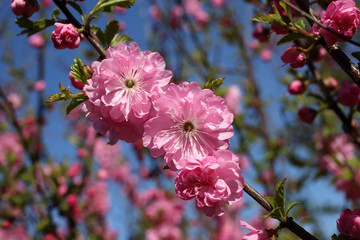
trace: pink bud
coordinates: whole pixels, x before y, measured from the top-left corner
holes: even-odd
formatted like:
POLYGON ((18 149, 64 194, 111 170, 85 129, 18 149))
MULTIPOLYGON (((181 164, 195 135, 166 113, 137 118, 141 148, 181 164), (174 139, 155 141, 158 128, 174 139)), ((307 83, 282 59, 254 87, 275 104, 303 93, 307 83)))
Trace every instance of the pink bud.
POLYGON ((85 158, 88 154, 88 151, 84 148, 79 148, 77 151, 77 156, 81 158, 85 158))
POLYGON ((214 7, 221 8, 225 5, 226 1, 227 0, 211 0, 211 3, 214 7))
POLYGON ((75 176, 79 173, 81 172, 82 166, 80 163, 74 163, 67 171, 66 175, 71 178, 75 176))
POLYGON ((45 91, 44 90, 46 86, 46 82, 43 80, 40 80, 36 81, 33 85, 33 89, 39 92, 45 91))
POLYGON ((281 59, 285 64, 290 63, 290 66, 293 68, 299 68, 304 66, 307 62, 307 58, 302 49, 296 46, 293 46, 289 48, 282 54, 281 59))
POLYGON ((83 89, 85 85, 85 84, 81 82, 72 76, 71 71, 70 71, 68 75, 70 80, 71 80, 72 85, 77 89, 82 90, 83 90, 83 89))
POLYGON ((301 83, 303 82, 299 80, 295 80, 288 86, 288 90, 290 94, 298 95, 304 93, 306 89, 303 83, 301 83))
POLYGON ((70 194, 65 198, 67 199, 65 199, 67 203, 70 207, 74 207, 76 205, 77 201, 77 195, 75 194, 70 194))
POLYGON ((264 49, 262 49, 260 53, 260 59, 264 61, 270 61, 272 58, 273 54, 271 50, 266 48, 264 49))
POLYGON ((317 111, 311 108, 307 107, 303 107, 298 111, 298 115, 301 120, 302 121, 306 123, 311 124, 315 118, 317 113, 317 111))
POLYGON ((32 35, 28 38, 28 43, 33 47, 37 48, 41 48, 45 45, 45 41, 43 35, 41 33, 37 33, 32 35))
POLYGON ((277 34, 286 34, 288 33, 288 29, 285 28, 277 25, 271 25, 271 29, 277 34))
POLYGON ((71 24, 66 24, 58 23, 58 22, 54 24, 56 28, 52 33, 51 38, 53 42, 56 49, 66 49, 64 48, 74 49, 78 47, 80 43, 80 37, 76 28, 71 24))
POLYGON ((32 16, 34 12, 36 12, 40 10, 40 7, 36 1, 22 0, 12 0, 11 3, 11 9, 15 15, 20 16, 24 16, 22 17, 28 18, 32 16))
POLYGON ((124 21, 119 21, 119 31, 124 31, 125 30, 127 25, 126 24, 124 21))
POLYGON ((356 209, 352 212, 350 209, 346 209, 342 211, 339 219, 337 219, 337 228, 339 231, 341 233, 345 236, 354 240, 360 240, 360 209, 356 209))
POLYGON ((326 78, 325 78, 323 82, 325 83, 323 84, 331 90, 336 90, 338 87, 338 81, 333 77, 328 77, 326 78))
POLYGON ((118 7, 120 6, 115 6, 115 8, 114 8, 116 12, 117 12, 121 14, 126 12, 126 8, 118 7))

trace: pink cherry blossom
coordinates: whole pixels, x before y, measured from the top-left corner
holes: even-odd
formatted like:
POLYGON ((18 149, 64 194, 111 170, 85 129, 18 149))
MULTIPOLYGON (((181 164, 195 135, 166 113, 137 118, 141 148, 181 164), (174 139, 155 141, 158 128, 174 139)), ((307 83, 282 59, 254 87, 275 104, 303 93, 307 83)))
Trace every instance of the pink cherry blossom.
POLYGON ((102 181, 99 181, 89 184, 85 190, 85 202, 84 213, 87 214, 91 214, 93 213, 98 214, 102 216, 106 214, 106 213, 110 207, 110 200, 108 194, 107 186, 106 182, 102 181))
POLYGON ((354 209, 353 211, 349 209, 346 209, 342 211, 339 219, 337 219, 337 228, 341 234, 342 233, 345 236, 354 240, 360 240, 360 209, 354 209))
POLYGON ((231 85, 228 89, 224 97, 226 104, 229 109, 234 115, 238 115, 241 113, 240 102, 242 99, 242 97, 240 89, 237 85, 231 85))
POLYGON ((260 230, 253 227, 247 223, 243 221, 240 221, 240 224, 247 229, 251 231, 251 232, 246 235, 241 239, 244 240, 270 240, 270 239, 267 232, 264 230, 260 230))
POLYGON ((23 162, 23 157, 22 155, 24 150, 17 136, 17 135, 10 133, 5 133, 0 135, 0 165, 5 166, 9 166, 11 162, 11 166, 8 170, 12 173, 10 174, 15 174, 20 168, 23 162))
POLYGON ((89 84, 84 87, 86 94, 90 99, 85 102, 84 109, 87 118, 92 122, 95 130, 103 134, 109 131, 110 144, 114 144, 119 139, 129 142, 135 142, 141 139, 143 132, 143 124, 149 118, 152 107, 151 98, 159 94, 162 88, 168 84, 172 76, 172 72, 165 69, 165 62, 158 52, 142 51, 136 43, 133 42, 128 45, 122 43, 113 48, 107 49, 107 58, 100 62, 95 62, 91 65, 94 72, 91 79, 88 79, 89 84))
POLYGON ((293 68, 298 68, 302 67, 307 63, 307 59, 305 54, 302 51, 302 49, 296 46, 293 46, 289 48, 282 54, 281 59, 285 64, 290 63, 290 66, 293 68))
POLYGON ((179 197, 185 200, 196 198, 196 205, 198 210, 205 213, 208 216, 218 216, 223 215, 224 211, 222 203, 232 204, 238 202, 242 199, 242 190, 244 186, 244 179, 241 174, 241 170, 238 165, 239 163, 239 159, 237 155, 227 150, 218 150, 211 156, 188 159, 186 165, 179 173, 175 180, 175 190, 179 197))
POLYGON ((58 49, 66 49, 64 48, 74 49, 78 47, 80 43, 80 36, 76 28, 71 24, 65 24, 57 22, 53 25, 55 25, 56 29, 52 32, 51 37, 52 40, 55 48, 58 49))
POLYGON ((45 40, 42 34, 41 33, 37 33, 32 35, 28 38, 28 43, 33 47, 38 48, 42 48, 45 44, 45 40))
POLYGON ((164 155, 165 160, 171 170, 181 169, 187 162, 183 159, 210 155, 218 149, 227 149, 229 145, 228 139, 233 136, 233 128, 231 124, 234 117, 227 107, 224 99, 215 95, 214 92, 208 89, 201 90, 199 84, 195 82, 189 83, 185 82, 178 85, 171 84, 159 98, 154 100, 154 107, 157 112, 155 116, 146 122, 144 128, 143 145, 149 149, 152 156, 156 157, 164 155))
MULTIPOLYGON (((321 16, 320 22, 329 28, 340 34, 341 34, 350 39, 352 38, 356 30, 360 28, 360 11, 353 0, 338 0, 330 3, 327 8, 326 11, 322 11, 321 16)), ((335 35, 320 27, 315 23, 312 29, 314 33, 323 35, 325 40, 328 45, 332 45, 338 42, 345 42, 345 40, 335 35)))
POLYGON ((11 9, 15 15, 20 16, 24 16, 22 17, 28 18, 32 16, 34 12, 36 12, 40 10, 40 6, 38 5, 37 1, 21 0, 12 0, 11 3, 11 9))
POLYGON ((338 190, 340 190, 344 192, 347 199, 351 200, 351 201, 355 202, 360 199, 360 171, 357 171, 355 176, 354 176, 350 179, 344 179, 344 177, 340 175, 338 179, 337 179, 335 183, 337 191, 338 190))

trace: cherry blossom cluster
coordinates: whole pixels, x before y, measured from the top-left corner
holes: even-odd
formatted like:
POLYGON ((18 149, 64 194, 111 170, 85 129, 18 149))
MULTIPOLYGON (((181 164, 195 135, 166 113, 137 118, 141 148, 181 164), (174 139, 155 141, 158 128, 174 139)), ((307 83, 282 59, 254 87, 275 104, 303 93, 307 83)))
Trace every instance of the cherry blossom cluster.
POLYGON ((172 72, 165 69, 165 62, 158 52, 142 51, 136 43, 132 42, 128 45, 123 43, 107 50, 107 58, 100 62, 96 61, 91 66, 94 72, 84 90, 89 99, 83 106, 87 118, 92 122, 95 129, 102 134, 109 134, 109 144, 115 144, 119 139, 128 142, 135 142, 142 140, 144 146, 148 148, 153 157, 163 157, 168 167, 173 171, 180 171, 175 184, 177 194, 184 199, 196 198, 197 208, 208 216, 219 215, 223 214, 222 203, 232 204, 241 200, 244 182, 239 165, 239 157, 228 150, 229 146, 229 138, 233 136, 233 114, 228 108, 224 99, 215 95, 213 91, 201 88, 199 84, 194 82, 186 82, 179 84, 170 83, 172 72))

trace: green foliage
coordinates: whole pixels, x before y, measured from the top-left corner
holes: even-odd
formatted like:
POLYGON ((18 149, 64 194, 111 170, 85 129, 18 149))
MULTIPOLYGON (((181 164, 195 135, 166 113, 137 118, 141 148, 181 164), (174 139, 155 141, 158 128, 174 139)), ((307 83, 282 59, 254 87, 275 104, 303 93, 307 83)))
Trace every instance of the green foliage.
POLYGON ((289 212, 293 207, 299 203, 300 202, 292 202, 286 206, 285 203, 284 190, 286 178, 283 179, 283 180, 276 185, 275 193, 275 197, 271 196, 265 196, 266 198, 269 202, 272 207, 273 208, 271 212, 264 216, 265 217, 269 217, 277 219, 280 221, 285 221, 289 212))
POLYGON ((56 8, 53 12, 52 14, 52 18, 50 19, 45 19, 45 18, 33 21, 30 20, 24 17, 18 18, 15 21, 15 22, 19 27, 24 29, 17 35, 21 35, 26 34, 29 36, 43 30, 48 27, 51 26, 53 26, 55 22, 55 19, 60 13, 59 9, 56 8))
POLYGON ((251 20, 265 23, 272 24, 285 27, 287 26, 285 22, 282 19, 280 15, 274 14, 270 14, 268 15, 260 13, 258 14, 257 14, 252 18, 249 19, 251 20))
POLYGON ((115 20, 114 20, 110 22, 106 26, 104 34, 105 42, 108 45, 110 45, 111 42, 118 31, 119 27, 119 22, 115 20))
POLYGON ((74 97, 68 106, 67 106, 66 110, 66 114, 68 114, 75 108, 82 103, 88 99, 88 96, 86 95, 81 95, 83 96, 79 96, 75 98, 74 97))
POLYGON ((45 103, 46 104, 51 103, 57 101, 61 101, 65 100, 72 99, 66 110, 67 115, 68 114, 77 106, 88 99, 88 98, 83 91, 76 93, 72 93, 67 89, 65 89, 60 83, 59 86, 60 93, 56 94, 52 94, 45 103))
POLYGON ((209 80, 209 78, 206 82, 205 81, 204 88, 209 89, 213 91, 214 91, 223 84, 223 79, 224 81, 225 77, 221 78, 218 78, 213 80, 209 80))
POLYGON ((84 66, 80 58, 75 58, 73 63, 70 68, 71 68, 71 75, 78 80, 83 83, 88 85, 87 79, 86 76, 84 69, 84 66))

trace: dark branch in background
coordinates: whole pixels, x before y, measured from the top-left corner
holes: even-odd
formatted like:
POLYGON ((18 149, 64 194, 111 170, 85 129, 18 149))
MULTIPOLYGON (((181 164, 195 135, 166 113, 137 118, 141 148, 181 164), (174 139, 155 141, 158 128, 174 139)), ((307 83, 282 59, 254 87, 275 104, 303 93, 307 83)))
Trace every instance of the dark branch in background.
MULTIPOLYGON (((66 6, 66 2, 65 1, 57 0, 53 0, 54 2, 60 9, 65 15, 67 18, 76 28, 81 29, 83 26, 72 14, 68 9, 66 6)), ((99 53, 102 59, 106 58, 106 52, 101 46, 94 38, 91 34, 90 30, 88 29, 84 29, 83 34, 93 46, 98 53, 99 53)))
MULTIPOLYGON (((287 216, 286 221, 281 222, 281 227, 289 229, 292 232, 299 237, 304 240, 319 240, 303 228, 295 222, 294 222, 292 217, 288 217, 287 216)), ((264 196, 263 196, 248 184, 246 182, 243 190, 257 202, 267 211, 269 212, 273 209, 272 208, 270 204, 264 196)))
MULTIPOLYGON (((360 88, 360 70, 347 56, 338 46, 337 44, 331 45, 333 46, 328 46, 323 38, 319 42, 327 51, 330 55, 338 64, 343 70, 353 81, 360 88)), ((312 17, 309 13, 309 7, 303 7, 307 5, 305 0, 296 0, 301 9, 287 1, 282 1, 287 5, 297 11, 308 20, 310 24, 316 24, 344 40, 357 46, 360 46, 360 44, 330 29, 322 24, 312 17)))

